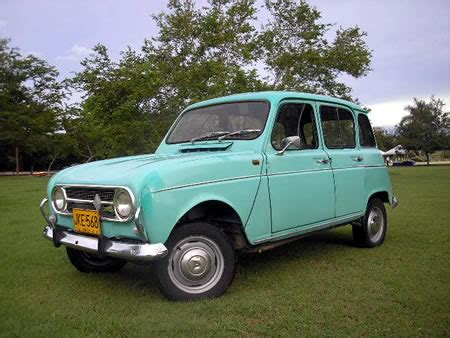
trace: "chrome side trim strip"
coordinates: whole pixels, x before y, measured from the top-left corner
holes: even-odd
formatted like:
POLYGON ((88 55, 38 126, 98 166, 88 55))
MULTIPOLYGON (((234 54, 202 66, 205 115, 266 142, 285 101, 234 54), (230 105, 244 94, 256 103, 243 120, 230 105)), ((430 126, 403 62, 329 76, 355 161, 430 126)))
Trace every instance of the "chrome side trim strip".
POLYGON ((307 169, 288 171, 278 172, 270 173, 266 176, 273 176, 286 175, 300 173, 312 173, 326 171, 330 171, 333 169, 329 168, 326 168, 322 169, 307 169))
MULTIPOLYGON (((159 259, 167 255, 168 251, 164 244, 160 243, 151 244, 149 243, 131 243, 123 241, 111 240, 103 237, 102 242, 103 249, 101 251, 108 256, 129 260, 139 260, 150 261, 159 259)), ((58 230, 58 244, 62 244, 62 245, 86 252, 98 254, 99 252, 99 242, 98 238, 75 233, 64 230, 58 230)), ((51 227, 46 226, 43 231, 44 237, 53 241, 54 231, 51 227)))
POLYGON ((265 176, 266 175, 256 174, 257 175, 240 176, 238 177, 228 178, 213 180, 199 182, 187 184, 175 186, 170 187, 157 190, 151 190, 152 193, 157 193, 172 190, 202 185, 208 184, 217 183, 235 180, 239 180, 252 178, 265 176))
MULTIPOLYGON (((66 198, 66 202, 67 201, 78 203, 94 203, 94 200, 74 199, 76 198, 66 198)), ((112 205, 113 203, 114 202, 105 201, 101 201, 101 204, 108 205, 112 205)))
POLYGON ((304 227, 300 229, 293 231, 289 232, 283 231, 283 233, 277 235, 277 234, 271 236, 263 239, 256 240, 253 244, 260 244, 266 242, 271 242, 296 236, 305 234, 319 230, 323 229, 330 228, 337 225, 342 224, 356 220, 363 216, 363 212, 357 213, 346 216, 341 217, 331 220, 325 221, 310 227, 304 227))

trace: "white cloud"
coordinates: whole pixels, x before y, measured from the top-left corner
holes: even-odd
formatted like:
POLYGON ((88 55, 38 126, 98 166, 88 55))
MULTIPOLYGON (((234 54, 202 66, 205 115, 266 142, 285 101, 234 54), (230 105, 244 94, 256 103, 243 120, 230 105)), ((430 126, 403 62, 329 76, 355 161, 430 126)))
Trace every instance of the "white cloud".
POLYGON ((91 52, 89 48, 75 44, 69 49, 65 55, 59 56, 56 57, 56 60, 61 61, 66 61, 77 62, 88 56, 91 52))
MULTIPOLYGON (((404 116, 408 114, 408 112, 404 110, 406 106, 413 104, 413 98, 410 99, 401 99, 389 101, 373 104, 368 104, 367 107, 371 109, 369 116, 373 126, 393 126, 399 123, 404 116)), ((450 111, 450 94, 448 93, 443 95, 434 95, 438 98, 442 99, 446 105, 444 107, 444 111, 450 111)), ((417 97, 420 99, 428 100, 431 98, 429 97, 417 97)))

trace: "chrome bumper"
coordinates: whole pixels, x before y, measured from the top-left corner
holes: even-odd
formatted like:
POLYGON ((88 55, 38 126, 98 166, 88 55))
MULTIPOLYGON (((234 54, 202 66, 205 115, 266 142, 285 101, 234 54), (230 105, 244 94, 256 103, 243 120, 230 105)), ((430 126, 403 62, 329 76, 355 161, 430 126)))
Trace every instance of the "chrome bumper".
POLYGON ((46 226, 43 231, 43 236, 54 242, 56 246, 62 245, 79 250, 97 254, 129 260, 138 260, 149 261, 159 259, 167 255, 168 251, 164 244, 160 243, 155 244, 143 243, 133 243, 122 241, 113 240, 103 237, 99 241, 99 238, 87 236, 75 233, 58 228, 58 230, 49 226, 46 226))
POLYGON ((391 205, 394 209, 395 208, 397 207, 399 202, 398 203, 398 199, 394 196, 392 198, 391 205))

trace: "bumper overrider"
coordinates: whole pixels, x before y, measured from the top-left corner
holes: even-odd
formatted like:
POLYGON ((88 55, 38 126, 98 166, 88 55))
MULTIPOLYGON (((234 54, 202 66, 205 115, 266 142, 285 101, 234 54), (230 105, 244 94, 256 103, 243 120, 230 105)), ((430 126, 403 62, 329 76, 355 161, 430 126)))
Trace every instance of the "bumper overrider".
MULTIPOLYGON (((167 255, 168 251, 164 244, 160 243, 151 244, 138 242, 131 240, 112 240, 104 236, 94 237, 76 233, 70 230, 56 225, 57 220, 57 216, 53 214, 48 216, 45 211, 48 201, 45 197, 40 204, 41 212, 47 223, 43 231, 44 237, 52 241, 57 248, 62 245, 79 250, 104 256, 119 258, 127 260, 131 260, 150 261, 159 259, 167 255)), ((138 223, 138 216, 136 220, 138 223)))
POLYGON ((395 208, 397 207, 399 202, 398 203, 398 199, 394 196, 393 196, 391 201, 391 205, 394 209, 395 208))

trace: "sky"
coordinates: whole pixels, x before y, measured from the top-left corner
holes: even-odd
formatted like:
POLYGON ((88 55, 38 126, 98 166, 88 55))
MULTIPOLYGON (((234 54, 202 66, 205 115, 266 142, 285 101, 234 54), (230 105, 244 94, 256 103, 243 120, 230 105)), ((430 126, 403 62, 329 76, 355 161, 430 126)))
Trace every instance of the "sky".
MULTIPOLYGON (((368 34, 366 40, 373 54, 371 72, 366 76, 357 80, 343 75, 342 80, 353 88, 353 95, 365 106, 371 109, 370 117, 374 126, 392 126, 398 123, 406 113, 404 107, 412 102, 413 97, 429 99, 433 94, 446 102, 446 110, 450 111, 450 0, 309 0, 322 14, 322 22, 344 27, 357 25, 368 34)), ((12 45, 20 48, 24 54, 34 54, 45 59, 57 68, 64 78, 81 69, 79 63, 96 43, 107 45, 114 59, 128 46, 138 50, 144 39, 156 35, 157 28, 150 15, 165 11, 167 1, 133 0, 124 1, 102 0, 0 0, 0 37, 12 38, 12 45)), ((258 19, 262 24, 267 18, 263 11, 258 19)))

